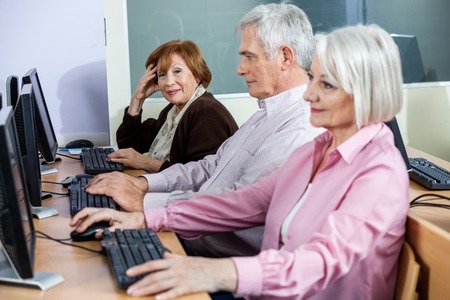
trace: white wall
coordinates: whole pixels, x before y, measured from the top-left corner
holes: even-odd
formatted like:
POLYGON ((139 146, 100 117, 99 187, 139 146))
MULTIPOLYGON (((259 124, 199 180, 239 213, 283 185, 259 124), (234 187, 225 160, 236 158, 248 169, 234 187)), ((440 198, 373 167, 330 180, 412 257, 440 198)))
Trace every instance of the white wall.
POLYGON ((59 145, 64 145, 70 140, 77 138, 90 138, 97 144, 107 144, 109 140, 109 132, 105 52, 103 8, 102 0, 82 0, 72 1, 50 0, 16 0, 12 1, 0 0, 0 90, 5 101, 6 95, 6 80, 9 75, 17 75, 21 77, 32 67, 37 68, 59 145))
POLYGON ((121 0, 113 1, 103 0, 104 6, 107 44, 106 46, 107 76, 108 82, 107 86, 108 96, 108 109, 109 129, 110 137, 109 144, 116 145, 115 133, 122 119, 124 109, 128 104, 131 98, 129 57, 128 46, 128 31, 126 13, 126 0, 121 0))
POLYGON ((408 84, 404 85, 405 104, 402 111, 398 117, 398 122, 405 144, 448 161, 450 161, 450 82, 436 82, 432 83, 426 83, 408 84))

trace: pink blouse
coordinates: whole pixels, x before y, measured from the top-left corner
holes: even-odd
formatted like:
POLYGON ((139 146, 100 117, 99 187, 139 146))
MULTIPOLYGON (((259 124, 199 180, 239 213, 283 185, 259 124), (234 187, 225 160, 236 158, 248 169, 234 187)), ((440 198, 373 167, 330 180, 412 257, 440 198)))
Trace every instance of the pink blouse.
POLYGON ((202 196, 190 200, 172 203, 163 208, 146 210, 147 226, 160 231, 174 231, 186 238, 195 238, 208 233, 230 231, 266 224, 261 254, 255 257, 233 257, 238 274, 237 296, 257 296, 261 299, 392 299, 395 285, 397 259, 402 245, 406 218, 409 206, 409 182, 402 156, 395 147, 392 133, 386 125, 380 123, 366 126, 330 153, 327 164, 315 177, 307 199, 290 223, 283 245, 280 238, 280 233, 283 222, 307 187, 312 173, 320 162, 332 138, 327 131, 311 142, 296 149, 287 162, 275 172, 252 185, 243 187, 236 191, 214 196, 202 196))

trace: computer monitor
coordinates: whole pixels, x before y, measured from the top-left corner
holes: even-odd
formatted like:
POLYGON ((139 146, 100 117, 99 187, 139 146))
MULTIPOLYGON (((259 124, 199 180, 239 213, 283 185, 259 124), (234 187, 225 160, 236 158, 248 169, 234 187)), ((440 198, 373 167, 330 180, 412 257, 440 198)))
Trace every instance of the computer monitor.
POLYGON ((14 75, 11 75, 7 77, 6 88, 7 101, 6 105, 10 105, 14 107, 15 107, 17 101, 19 96, 19 80, 18 76, 14 75))
POLYGON ((426 82, 426 76, 420 52, 418 42, 416 36, 412 35, 395 34, 391 34, 391 36, 398 47, 401 59, 402 70, 403 78, 404 83, 409 83, 426 82))
POLYGON ((23 278, 29 278, 33 277, 34 252, 35 242, 35 234, 28 201, 28 191, 24 179, 21 159, 12 111, 12 107, 8 106, 0 110, 0 142, 3 146, 0 149, 0 212, 0 237, 4 252, 8 255, 17 273, 23 278))
POLYGON ((30 209, 28 191, 25 182, 23 169, 14 119, 13 110, 11 106, 6 106, 0 110, 0 151, 0 281, 14 284, 40 287, 42 289, 48 288, 62 282, 62 276, 55 274, 34 272, 35 245, 36 237, 30 209))
POLYGON ((48 162, 52 162, 55 160, 58 146, 56 138, 50 116, 47 107, 43 92, 38 75, 36 68, 32 68, 23 76, 22 80, 22 84, 31 83, 33 89, 35 100, 36 123, 38 143, 38 148, 40 152, 44 159, 48 162))
POLYGON ((14 109, 14 115, 20 150, 24 170, 26 175, 25 180, 29 194, 29 198, 32 208, 32 215, 37 218, 41 219, 56 215, 58 214, 57 210, 48 207, 42 206, 42 197, 41 180, 40 163, 37 146, 35 111, 34 107, 35 103, 34 91, 31 84, 24 84, 14 109))

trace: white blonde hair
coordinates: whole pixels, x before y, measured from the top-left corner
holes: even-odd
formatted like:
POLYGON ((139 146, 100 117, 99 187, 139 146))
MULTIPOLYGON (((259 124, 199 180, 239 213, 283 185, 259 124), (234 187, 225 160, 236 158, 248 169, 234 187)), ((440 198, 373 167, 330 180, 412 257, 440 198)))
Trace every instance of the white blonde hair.
POLYGON ((383 29, 376 25, 358 25, 340 28, 326 35, 316 34, 316 53, 325 74, 331 84, 341 88, 353 96, 355 109, 356 120, 358 128, 370 123, 390 121, 401 109, 403 102, 401 63, 398 48, 389 34, 383 29))

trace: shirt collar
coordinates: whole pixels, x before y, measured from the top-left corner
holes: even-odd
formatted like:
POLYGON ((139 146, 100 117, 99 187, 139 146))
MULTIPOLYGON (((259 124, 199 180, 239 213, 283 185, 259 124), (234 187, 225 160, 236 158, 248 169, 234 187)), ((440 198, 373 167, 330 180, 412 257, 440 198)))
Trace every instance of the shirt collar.
MULTIPOLYGON (((353 162, 356 157, 362 150, 376 135, 381 129, 383 125, 382 123, 376 123, 374 124, 366 125, 359 130, 343 143, 337 147, 334 151, 339 152, 342 158, 349 164, 353 162)), ((323 149, 331 143, 332 135, 327 131, 317 137, 316 137, 315 141, 319 147, 323 149)))
POLYGON ((274 114, 272 113, 277 113, 292 105, 292 103, 300 101, 305 102, 303 96, 307 88, 307 84, 303 84, 278 94, 261 100, 256 100, 258 101, 258 105, 261 110, 266 110, 267 115, 274 114))

